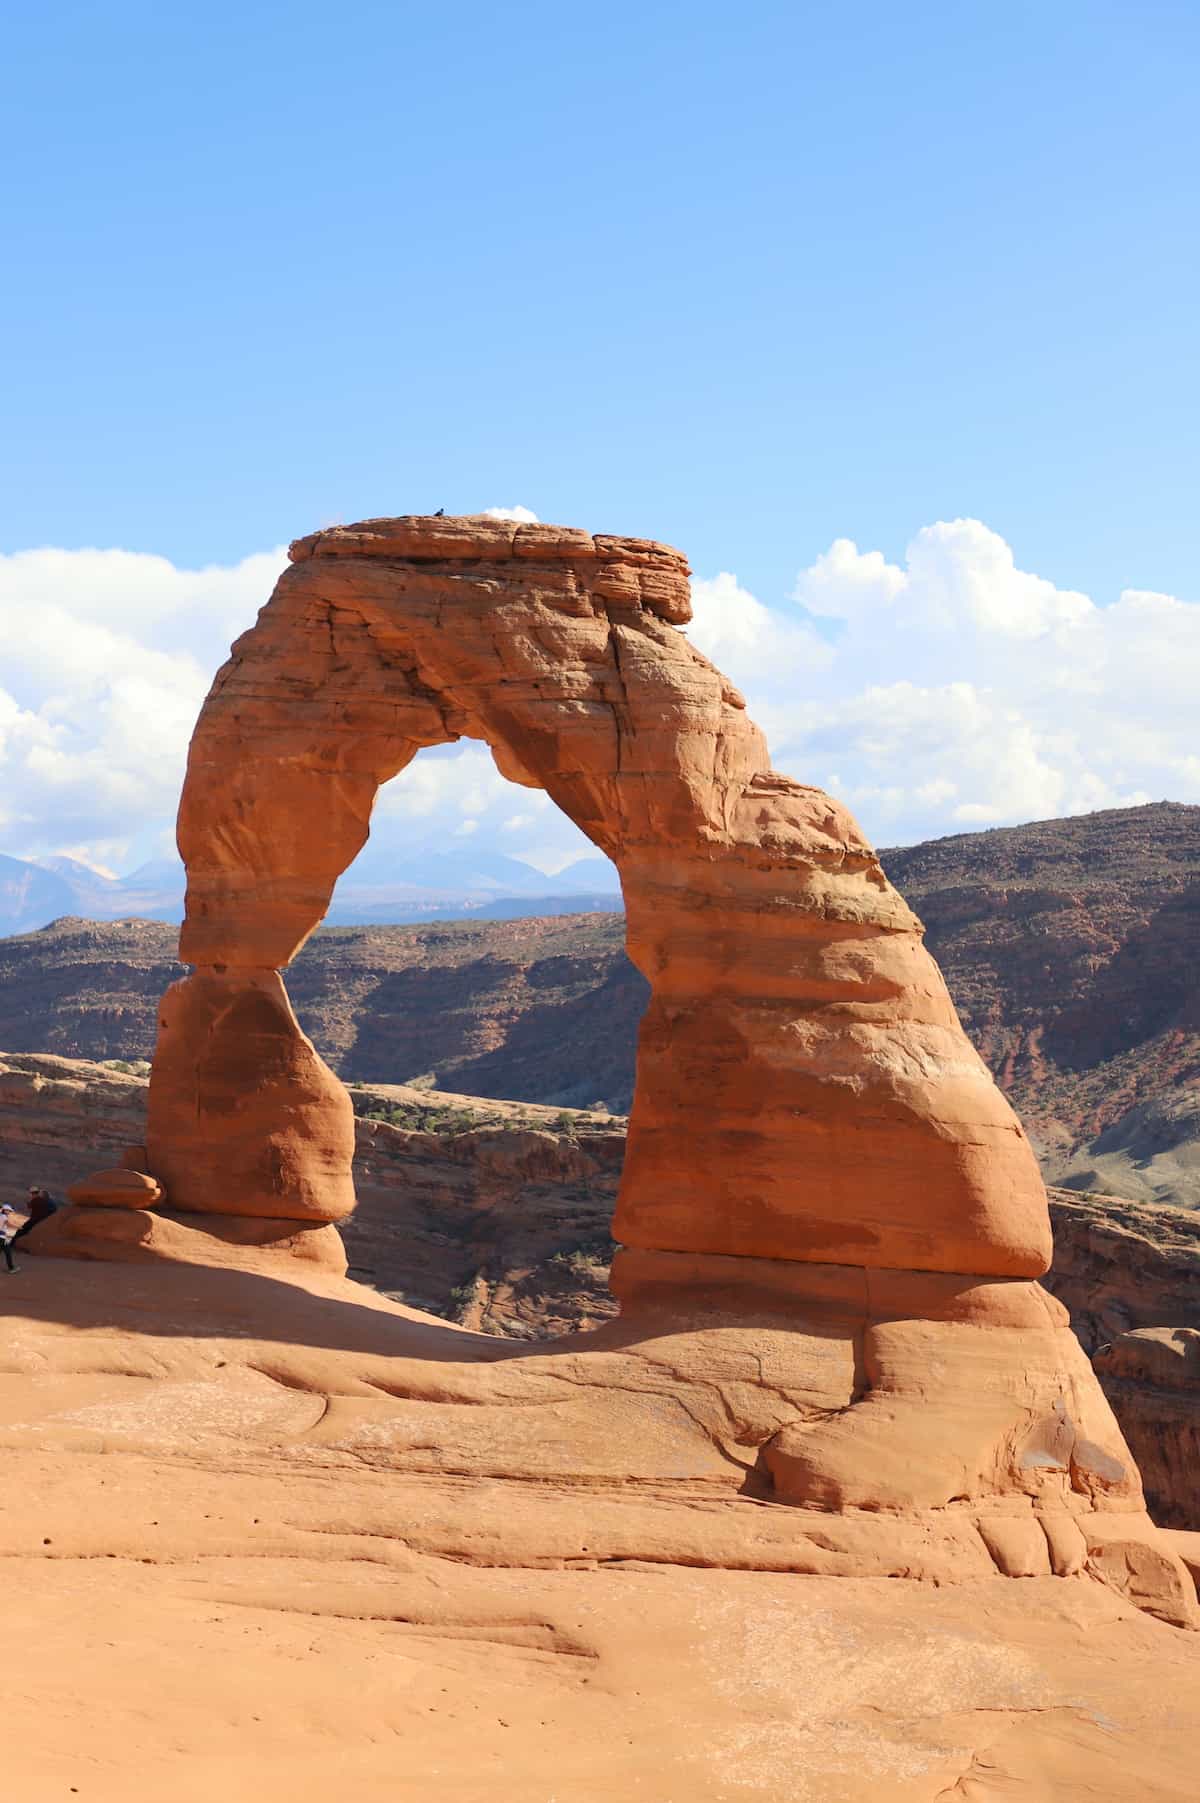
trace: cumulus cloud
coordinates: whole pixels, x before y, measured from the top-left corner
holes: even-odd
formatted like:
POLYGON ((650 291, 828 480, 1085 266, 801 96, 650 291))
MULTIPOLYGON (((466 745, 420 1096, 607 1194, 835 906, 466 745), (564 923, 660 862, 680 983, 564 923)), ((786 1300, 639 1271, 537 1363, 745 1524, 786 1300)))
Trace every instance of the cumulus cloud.
POLYGON ((1200 763, 1194 749, 1195 696, 1200 685, 1200 604, 1130 589, 1108 606, 1019 568, 1008 544, 978 520, 938 522, 917 532, 901 566, 841 538, 798 575, 791 626, 724 576, 725 615, 716 626, 701 612, 691 636, 737 679, 768 732, 777 766, 834 790, 853 805, 875 839, 902 839, 1166 798, 1200 801, 1200 763), (821 633, 827 660, 815 660, 803 627, 821 633))
POLYGON ((39 549, 0 558, 0 849, 16 855, 35 856, 66 851, 104 865, 127 865, 130 856, 158 849, 174 811, 191 727, 209 683, 237 633, 250 624, 284 564, 283 550, 258 554, 232 566, 186 571, 159 557, 122 551, 39 549))
POLYGON ((524 506, 517 505, 509 508, 497 507, 489 508, 484 510, 484 517, 504 521, 511 521, 519 523, 539 523, 539 516, 524 506))
POLYGON ((806 623, 792 620, 772 611, 741 585, 733 574, 723 571, 713 578, 695 578, 691 584, 693 617, 688 636, 716 663, 743 661, 766 670, 782 657, 792 667, 816 671, 827 667, 833 655, 827 643, 806 623))
MULTIPOLYGON (((1200 681, 1200 603, 1132 588, 1107 605, 1020 568, 1005 541, 978 521, 960 520, 923 527, 899 564, 842 538, 799 573, 792 598, 770 607, 726 572, 695 581, 692 640, 736 680, 768 734, 776 767, 828 788, 851 804, 878 843, 1162 798, 1200 802, 1200 752, 1194 725, 1200 681)), ((23 857, 65 852, 120 870, 168 847, 188 738, 213 673, 268 595, 285 558, 281 549, 203 570, 183 570, 158 557, 123 551, 35 550, 0 558, 0 850, 23 857)), ((470 744, 427 751, 380 794, 369 857, 375 864, 447 845, 520 858, 552 874, 594 850, 541 792, 515 789, 499 775, 485 746, 470 744)), ((495 509, 493 515, 531 517, 527 509, 495 509)))

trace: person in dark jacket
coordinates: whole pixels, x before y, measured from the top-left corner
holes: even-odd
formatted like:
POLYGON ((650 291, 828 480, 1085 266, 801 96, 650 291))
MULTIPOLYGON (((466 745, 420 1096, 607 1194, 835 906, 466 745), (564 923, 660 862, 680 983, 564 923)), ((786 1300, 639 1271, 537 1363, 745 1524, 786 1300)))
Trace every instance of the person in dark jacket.
POLYGON ((40 1224, 56 1212, 58 1206, 45 1189, 35 1186, 30 1189, 27 1205, 27 1218, 12 1236, 4 1248, 9 1270, 13 1268, 11 1262, 11 1250, 16 1241, 28 1235, 40 1224))

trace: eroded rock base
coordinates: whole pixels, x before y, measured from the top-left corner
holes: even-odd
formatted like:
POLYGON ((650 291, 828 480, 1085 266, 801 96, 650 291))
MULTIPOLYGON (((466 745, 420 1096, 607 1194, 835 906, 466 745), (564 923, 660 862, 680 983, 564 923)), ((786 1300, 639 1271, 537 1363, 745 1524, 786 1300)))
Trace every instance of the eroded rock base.
MULTIPOLYGON (((222 1433, 222 1394, 245 1435, 261 1406, 267 1441, 282 1428, 311 1455, 356 1461, 412 1479, 432 1475, 534 1487, 539 1493, 535 1551, 506 1507, 485 1530, 477 1510, 468 1528, 448 1509, 430 1548, 455 1559, 484 1531, 492 1563, 599 1559, 948 1582, 1086 1574, 1177 1627, 1196 1626, 1195 1584, 1146 1515, 1138 1473, 1062 1307, 1032 1282, 665 1254, 622 1253, 613 1271, 623 1317, 593 1332, 528 1346, 467 1332, 319 1272, 303 1279, 286 1237, 296 1223, 275 1223, 276 1239, 249 1246, 168 1217, 129 1212, 150 1233, 132 1251, 154 1269, 121 1271, 120 1292, 154 1321, 170 1320, 176 1289, 185 1286, 176 1320, 209 1347, 192 1314, 210 1298, 221 1319, 242 1318, 251 1337, 283 1307, 289 1328, 264 1348, 242 1339, 207 1379, 215 1433, 222 1433)), ((108 1239, 119 1210, 71 1210, 53 1223, 60 1249, 75 1257, 126 1259, 128 1250, 108 1239)))
POLYGON ((348 1265, 340 1235, 334 1225, 241 1215, 197 1214, 159 1209, 154 1212, 115 1207, 67 1206, 41 1225, 23 1249, 38 1256, 133 1263, 167 1263, 259 1269, 277 1266, 283 1275, 291 1268, 314 1269, 344 1277, 348 1265))

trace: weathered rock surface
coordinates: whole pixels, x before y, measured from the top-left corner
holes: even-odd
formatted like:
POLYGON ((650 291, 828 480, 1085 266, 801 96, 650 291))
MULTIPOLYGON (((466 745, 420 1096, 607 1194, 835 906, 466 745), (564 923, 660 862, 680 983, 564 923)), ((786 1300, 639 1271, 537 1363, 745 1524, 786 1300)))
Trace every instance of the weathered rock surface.
POLYGON ((1157 1521, 1182 1528, 1200 1529, 1200 1380, 1194 1355, 1176 1356, 1180 1348, 1190 1348, 1200 1323, 1200 1214, 1153 1204, 1059 1190, 1051 1192, 1056 1252, 1047 1286, 1068 1306, 1076 1332, 1089 1353, 1143 1475, 1148 1503, 1157 1521))
POLYGON ((964 1565, 954 1586, 923 1582, 938 1551, 911 1520, 776 1507, 744 1491, 751 1452, 736 1436, 795 1407, 787 1322, 645 1334, 627 1323, 534 1349, 416 1317, 355 1284, 284 1269, 63 1264, 33 1258, 0 1313, 0 1554, 5 1559, 8 1707, 20 1726, 5 1749, 5 1793, 31 1803, 77 1794, 91 1803, 305 1803, 548 1798, 587 1803, 639 1796, 649 1803, 927 1803, 956 1796, 1037 1803, 1192 1803, 1200 1719, 1200 1636, 1181 1633, 1127 1600, 1152 1571, 1153 1548, 1134 1538, 1094 1545, 1079 1576, 1002 1578, 1047 1540, 1029 1508, 992 1518, 985 1539, 959 1507, 946 1513, 964 1565))
POLYGON ((1200 1326, 1200 1213, 1098 1194, 1052 1189, 1050 1193, 1055 1246, 1054 1264, 1044 1283, 1068 1307, 1075 1330, 1089 1354, 1128 1330, 1145 1327, 1200 1326))
POLYGON ((172 986, 163 1000, 154 1069, 150 1085, 146 1141, 148 1164, 162 1180, 174 1206, 185 1211, 331 1222, 344 1218, 355 1205, 350 1169, 354 1144, 354 1120, 350 1097, 300 1029, 277 971, 264 969, 230 971, 203 968, 172 986))

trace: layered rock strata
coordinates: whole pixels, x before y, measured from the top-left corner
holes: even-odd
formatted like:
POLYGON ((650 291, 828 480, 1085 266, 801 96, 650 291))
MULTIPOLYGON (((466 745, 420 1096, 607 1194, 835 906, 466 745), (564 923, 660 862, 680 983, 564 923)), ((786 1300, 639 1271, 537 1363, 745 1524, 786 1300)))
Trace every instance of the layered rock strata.
POLYGON ((790 1361, 788 1414, 737 1399, 742 1359, 713 1353, 713 1382, 757 1483, 779 1500, 832 1517, 863 1511, 862 1570, 887 1556, 889 1510, 919 1519, 935 1576, 961 1569, 961 1533, 978 1533, 1000 1572, 1071 1574, 1084 1566, 1175 1621, 1191 1618, 1190 1580, 1153 1539, 1136 1469, 1086 1360, 1036 1280, 1050 1262, 1047 1198, 1026 1136, 964 1034, 919 926, 847 812, 820 791, 777 774, 739 694, 676 628, 690 617, 685 560, 661 544, 488 520, 372 520, 298 541, 274 595, 217 678, 194 733, 178 826, 189 886, 179 955, 196 969, 166 996, 150 1087, 146 1164, 180 1211, 333 1224, 351 1209, 351 1102, 298 1027, 278 975, 322 918, 337 878, 365 842, 375 792, 422 748, 469 736, 488 742, 502 775, 545 790, 621 871, 630 954, 650 984, 615 1232, 625 1247, 613 1275, 632 1332, 652 1340, 767 1319, 790 1361))

